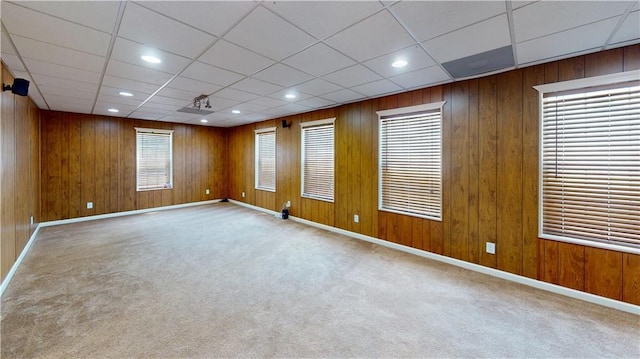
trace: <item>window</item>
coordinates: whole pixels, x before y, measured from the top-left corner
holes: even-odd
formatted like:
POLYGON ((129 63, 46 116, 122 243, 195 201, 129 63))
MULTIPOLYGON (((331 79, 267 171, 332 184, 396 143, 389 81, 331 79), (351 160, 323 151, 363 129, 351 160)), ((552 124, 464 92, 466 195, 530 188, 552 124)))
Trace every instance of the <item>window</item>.
POLYGON ((302 129, 302 194, 303 197, 329 201, 333 201, 334 197, 334 126, 335 118, 301 123, 302 129))
POLYGON ((276 127, 258 130, 255 130, 255 188, 275 192, 276 186, 276 127))
POLYGON ((542 238, 572 242, 607 248, 640 252, 640 80, 640 71, 537 86, 541 100, 540 234, 542 238))
POLYGON ((137 163, 136 167, 137 173, 137 191, 141 191, 163 189, 169 189, 173 187, 172 150, 172 130, 164 130, 140 128, 136 128, 137 155, 136 153, 137 163))
POLYGON ((392 212, 437 220, 441 220, 442 194, 441 167, 442 138, 441 134, 442 124, 442 108, 444 102, 415 106, 377 112, 379 119, 379 209, 392 212))

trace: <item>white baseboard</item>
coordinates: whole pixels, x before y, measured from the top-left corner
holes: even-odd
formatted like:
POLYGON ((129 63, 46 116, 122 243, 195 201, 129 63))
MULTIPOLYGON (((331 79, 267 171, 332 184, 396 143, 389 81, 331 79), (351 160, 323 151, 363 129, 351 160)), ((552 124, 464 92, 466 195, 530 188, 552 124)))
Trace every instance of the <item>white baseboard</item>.
MULTIPOLYGON (((437 261, 507 280, 539 289, 573 298, 615 309, 634 314, 640 315, 640 306, 607 298, 592 294, 541 281, 464 261, 387 241, 357 233, 299 218, 292 216, 288 216, 291 220, 297 222, 372 243, 437 261)), ((277 212, 229 199, 230 202, 252 209, 272 214, 279 214, 277 212)))
POLYGON ((0 299, 4 293, 4 292, 24 258, 35 241, 36 238, 41 226, 42 225, 38 224, 35 229, 33 233, 31 234, 30 238, 18 257, 5 278, 0 285, 0 299))
POLYGON ((158 207, 136 210, 112 213, 90 216, 44 222, 40 223, 40 226, 45 227, 66 224, 90 221, 111 218, 140 214, 158 211, 189 207, 215 203, 222 201, 222 199, 215 199, 217 200, 212 200, 196 202, 174 205, 158 207))

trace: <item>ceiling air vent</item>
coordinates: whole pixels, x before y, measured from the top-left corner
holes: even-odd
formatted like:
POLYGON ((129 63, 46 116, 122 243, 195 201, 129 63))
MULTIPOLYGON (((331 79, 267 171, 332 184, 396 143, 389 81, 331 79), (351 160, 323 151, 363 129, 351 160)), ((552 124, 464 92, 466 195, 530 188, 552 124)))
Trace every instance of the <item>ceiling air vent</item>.
POLYGON ((512 67, 515 65, 513 55, 513 51, 511 46, 507 46, 500 48, 458 59, 443 63, 442 66, 455 78, 464 78, 512 67))

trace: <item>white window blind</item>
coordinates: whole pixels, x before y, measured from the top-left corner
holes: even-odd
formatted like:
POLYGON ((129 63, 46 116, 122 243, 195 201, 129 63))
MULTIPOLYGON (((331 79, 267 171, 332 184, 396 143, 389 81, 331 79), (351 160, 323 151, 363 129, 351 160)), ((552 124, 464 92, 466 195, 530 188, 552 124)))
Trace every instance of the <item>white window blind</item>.
POLYGON ((441 220, 442 204, 441 154, 442 150, 442 106, 444 102, 415 106, 379 112, 379 209, 404 214, 432 219, 441 220))
POLYGON ((258 189, 271 191, 275 191, 276 187, 276 132, 275 128, 256 130, 255 145, 255 149, 256 153, 255 158, 255 188, 258 189))
POLYGON ((136 128, 137 156, 136 154, 137 187, 137 191, 164 189, 168 189, 173 187, 172 178, 172 130, 161 130, 140 128, 136 128))
POLYGON ((334 197, 334 150, 335 146, 334 139, 334 124, 335 118, 330 119, 301 123, 302 129, 302 196, 305 197, 329 201, 333 201, 334 197))
POLYGON ((640 249, 640 80, 595 87, 546 93, 542 93, 541 134, 541 237, 546 238, 572 241, 577 240, 640 249))

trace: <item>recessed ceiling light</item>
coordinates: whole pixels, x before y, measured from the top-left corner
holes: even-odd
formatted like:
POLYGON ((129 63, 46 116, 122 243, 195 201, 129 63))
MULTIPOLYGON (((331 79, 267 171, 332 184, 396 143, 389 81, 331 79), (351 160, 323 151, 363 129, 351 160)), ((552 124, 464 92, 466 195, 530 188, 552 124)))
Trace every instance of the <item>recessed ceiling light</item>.
POLYGON ((290 99, 296 98, 296 95, 292 93, 289 93, 285 95, 285 98, 290 99))
POLYGON ((133 94, 129 92, 124 91, 120 91, 119 94, 119 95, 127 97, 129 97, 133 96, 133 94))
POLYGON ((110 108, 106 111, 114 113, 118 113, 119 111, 119 110, 114 108, 110 108))
POLYGON ((232 113, 235 114, 239 114, 242 112, 238 110, 232 110, 232 113))
POLYGON ((393 67, 398 68, 404 67, 409 63, 405 60, 400 59, 395 61, 391 64, 393 67))
POLYGON ((144 55, 140 57, 147 62, 157 64, 162 62, 161 59, 158 58, 154 56, 148 55, 144 55))
POLYGON ((200 122, 203 123, 208 123, 208 120, 206 119, 201 119, 200 122))

